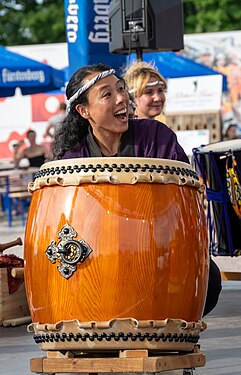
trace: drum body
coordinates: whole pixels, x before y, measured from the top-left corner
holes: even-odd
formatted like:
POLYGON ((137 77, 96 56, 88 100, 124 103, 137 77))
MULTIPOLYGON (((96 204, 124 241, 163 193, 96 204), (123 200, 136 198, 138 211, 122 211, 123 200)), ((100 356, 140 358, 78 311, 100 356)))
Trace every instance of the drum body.
POLYGON ((240 253, 241 247, 241 238, 240 234, 241 228, 241 219, 237 216, 229 199, 228 192, 226 174, 226 165, 227 157, 231 154, 235 157, 237 164, 237 169, 241 171, 241 140, 231 140, 229 141, 217 142, 194 150, 194 157, 196 161, 196 168, 202 177, 207 189, 207 199, 210 205, 210 235, 211 240, 210 241, 211 252, 213 255, 226 256, 232 256, 240 253))
MULTIPOLYGON (((207 289, 209 259, 205 216, 199 200, 199 182, 188 164, 159 159, 147 159, 113 158, 105 159, 90 158, 67 160, 47 163, 41 167, 40 173, 30 188, 33 192, 25 233, 25 278, 28 300, 35 332, 41 332, 48 325, 56 330, 65 322, 74 321, 82 329, 108 327, 113 332, 113 324, 119 321, 121 333, 125 331, 122 325, 126 322, 129 335, 131 330, 130 325, 135 329, 143 325, 145 332, 163 322, 178 320, 183 328, 183 322, 198 322, 202 317, 207 289)), ((75 328, 70 327, 72 333, 75 328)))

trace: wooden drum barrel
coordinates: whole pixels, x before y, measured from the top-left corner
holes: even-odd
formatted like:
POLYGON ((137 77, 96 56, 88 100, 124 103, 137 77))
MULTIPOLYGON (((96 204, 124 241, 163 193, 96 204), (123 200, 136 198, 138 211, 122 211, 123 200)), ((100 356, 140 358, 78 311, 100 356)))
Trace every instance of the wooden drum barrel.
POLYGON ((172 160, 137 158, 87 158, 55 161, 44 164, 36 175, 34 182, 29 184, 29 190, 33 193, 25 233, 25 279, 27 295, 32 321, 29 330, 35 333, 35 340, 43 350, 66 350, 110 350, 136 348, 145 348, 155 350, 191 350, 205 326, 201 319, 204 307, 207 289, 209 258, 207 232, 205 217, 199 198, 202 187, 196 174, 188 164, 172 160))

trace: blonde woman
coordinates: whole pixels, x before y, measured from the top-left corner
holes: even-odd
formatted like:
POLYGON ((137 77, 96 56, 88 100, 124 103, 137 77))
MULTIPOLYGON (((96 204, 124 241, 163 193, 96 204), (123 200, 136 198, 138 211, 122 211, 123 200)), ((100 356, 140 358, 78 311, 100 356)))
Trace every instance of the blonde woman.
POLYGON ((164 106, 166 98, 165 96, 165 92, 167 85, 165 78, 159 73, 155 66, 143 61, 136 61, 130 65, 124 73, 123 76, 128 88, 129 93, 134 99, 135 105, 136 107, 135 112, 135 116, 141 119, 145 118, 154 119, 158 116, 160 116, 163 111, 164 106))

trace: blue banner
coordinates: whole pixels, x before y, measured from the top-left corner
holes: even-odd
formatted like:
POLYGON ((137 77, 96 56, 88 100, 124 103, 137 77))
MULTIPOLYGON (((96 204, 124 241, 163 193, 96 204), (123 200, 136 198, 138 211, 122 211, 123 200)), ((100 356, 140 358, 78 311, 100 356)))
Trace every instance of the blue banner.
POLYGON ((109 52, 109 5, 112 0, 65 0, 65 11, 66 33, 66 38, 68 46, 69 68, 69 78, 78 69, 83 66, 98 63, 104 63, 116 69, 118 73, 120 73, 120 69, 124 64, 126 59, 124 55, 118 54, 113 54, 109 52))

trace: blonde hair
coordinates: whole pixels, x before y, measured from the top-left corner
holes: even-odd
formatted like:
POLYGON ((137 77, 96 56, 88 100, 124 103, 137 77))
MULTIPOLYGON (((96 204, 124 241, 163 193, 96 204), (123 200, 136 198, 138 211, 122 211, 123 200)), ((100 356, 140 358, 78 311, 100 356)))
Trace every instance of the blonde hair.
POLYGON ((126 83, 127 87, 127 89, 131 91, 132 92, 134 97, 138 97, 142 95, 150 78, 154 77, 159 81, 163 82, 164 84, 164 91, 167 87, 167 84, 165 79, 158 71, 154 64, 149 63, 142 61, 135 61, 128 67, 126 69, 123 75, 123 77, 126 83))

